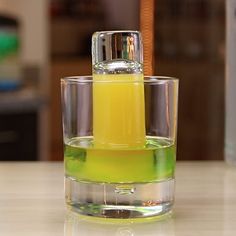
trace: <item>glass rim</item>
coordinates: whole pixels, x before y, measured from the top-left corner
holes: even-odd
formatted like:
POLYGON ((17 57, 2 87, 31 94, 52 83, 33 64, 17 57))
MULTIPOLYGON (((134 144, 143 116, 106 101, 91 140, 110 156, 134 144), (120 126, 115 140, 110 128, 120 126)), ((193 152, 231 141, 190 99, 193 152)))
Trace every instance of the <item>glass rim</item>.
POLYGON ((92 75, 86 75, 82 76, 68 76, 61 78, 61 83, 84 83, 134 83, 155 84, 159 84, 174 83, 178 83, 179 81, 179 79, 175 77, 167 76, 156 75, 148 76, 144 75, 144 80, 136 80, 138 79, 132 80, 98 80, 94 81, 92 75))
POLYGON ((141 33, 137 30, 111 30, 105 31, 107 30, 101 30, 103 31, 98 31, 94 32, 94 35, 98 34, 98 35, 106 33, 110 34, 117 33, 141 33))

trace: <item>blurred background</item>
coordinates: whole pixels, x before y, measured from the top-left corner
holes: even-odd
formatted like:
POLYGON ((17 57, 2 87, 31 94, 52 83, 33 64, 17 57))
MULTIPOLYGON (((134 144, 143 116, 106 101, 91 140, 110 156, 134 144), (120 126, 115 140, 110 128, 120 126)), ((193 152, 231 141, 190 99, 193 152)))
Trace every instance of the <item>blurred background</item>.
MULTIPOLYGON (((60 78, 66 76, 91 74, 91 36, 94 31, 104 30, 125 29, 140 30, 140 16, 142 9, 142 0, 42 0, 38 1, 26 0, 0 0, 0 160, 9 161, 42 160, 63 160, 63 152, 62 132, 60 102, 60 78)), ((154 41, 154 69, 156 75, 176 76, 180 79, 178 135, 178 160, 223 160, 224 126, 225 34, 225 0, 155 0, 149 12, 154 12, 154 25, 153 29, 154 41)))

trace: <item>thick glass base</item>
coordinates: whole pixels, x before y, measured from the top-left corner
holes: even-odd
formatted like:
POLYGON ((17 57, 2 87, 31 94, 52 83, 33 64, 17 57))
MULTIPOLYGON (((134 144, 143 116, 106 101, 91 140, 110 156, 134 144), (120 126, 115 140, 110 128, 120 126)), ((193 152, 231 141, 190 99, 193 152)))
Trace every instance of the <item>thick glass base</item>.
POLYGON ((101 218, 122 219, 137 219, 159 217, 170 213, 172 209, 174 197, 174 179, 169 179, 161 182, 143 183, 116 183, 118 184, 111 183, 79 182, 69 177, 65 177, 65 186, 66 202, 72 210, 86 216, 92 216, 101 218))

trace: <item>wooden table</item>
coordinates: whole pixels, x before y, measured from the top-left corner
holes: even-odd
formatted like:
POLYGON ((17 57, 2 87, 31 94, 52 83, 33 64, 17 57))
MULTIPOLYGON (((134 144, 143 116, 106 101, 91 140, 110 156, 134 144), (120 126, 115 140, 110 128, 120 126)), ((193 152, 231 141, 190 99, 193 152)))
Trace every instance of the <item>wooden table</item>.
POLYGON ((177 183, 176 188, 176 195, 175 212, 173 218, 165 221, 140 224, 124 224, 116 225, 87 222, 66 212, 64 204, 63 185, 63 163, 2 163, 0 165, 0 236, 62 236, 81 236, 85 235, 108 236, 147 236, 151 235, 168 236, 236 236, 236 167, 230 167, 222 162, 178 162, 176 174, 177 183))

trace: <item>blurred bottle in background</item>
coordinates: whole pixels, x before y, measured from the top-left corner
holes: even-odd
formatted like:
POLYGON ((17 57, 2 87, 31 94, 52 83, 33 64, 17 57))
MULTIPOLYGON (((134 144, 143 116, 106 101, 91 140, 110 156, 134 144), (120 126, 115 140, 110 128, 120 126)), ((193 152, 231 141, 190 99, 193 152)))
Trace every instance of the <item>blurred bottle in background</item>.
POLYGON ((235 92, 236 86, 236 0, 226 0, 226 12, 227 16, 226 33, 226 96, 225 103, 226 101, 225 108, 226 113, 225 126, 225 159, 227 163, 236 165, 236 104, 235 106, 236 98, 236 90, 235 92))
POLYGON ((0 15, 0 91, 7 91, 17 89, 21 84, 21 72, 19 58, 19 33, 18 35, 19 24, 17 20, 11 17, 4 15, 0 15))

